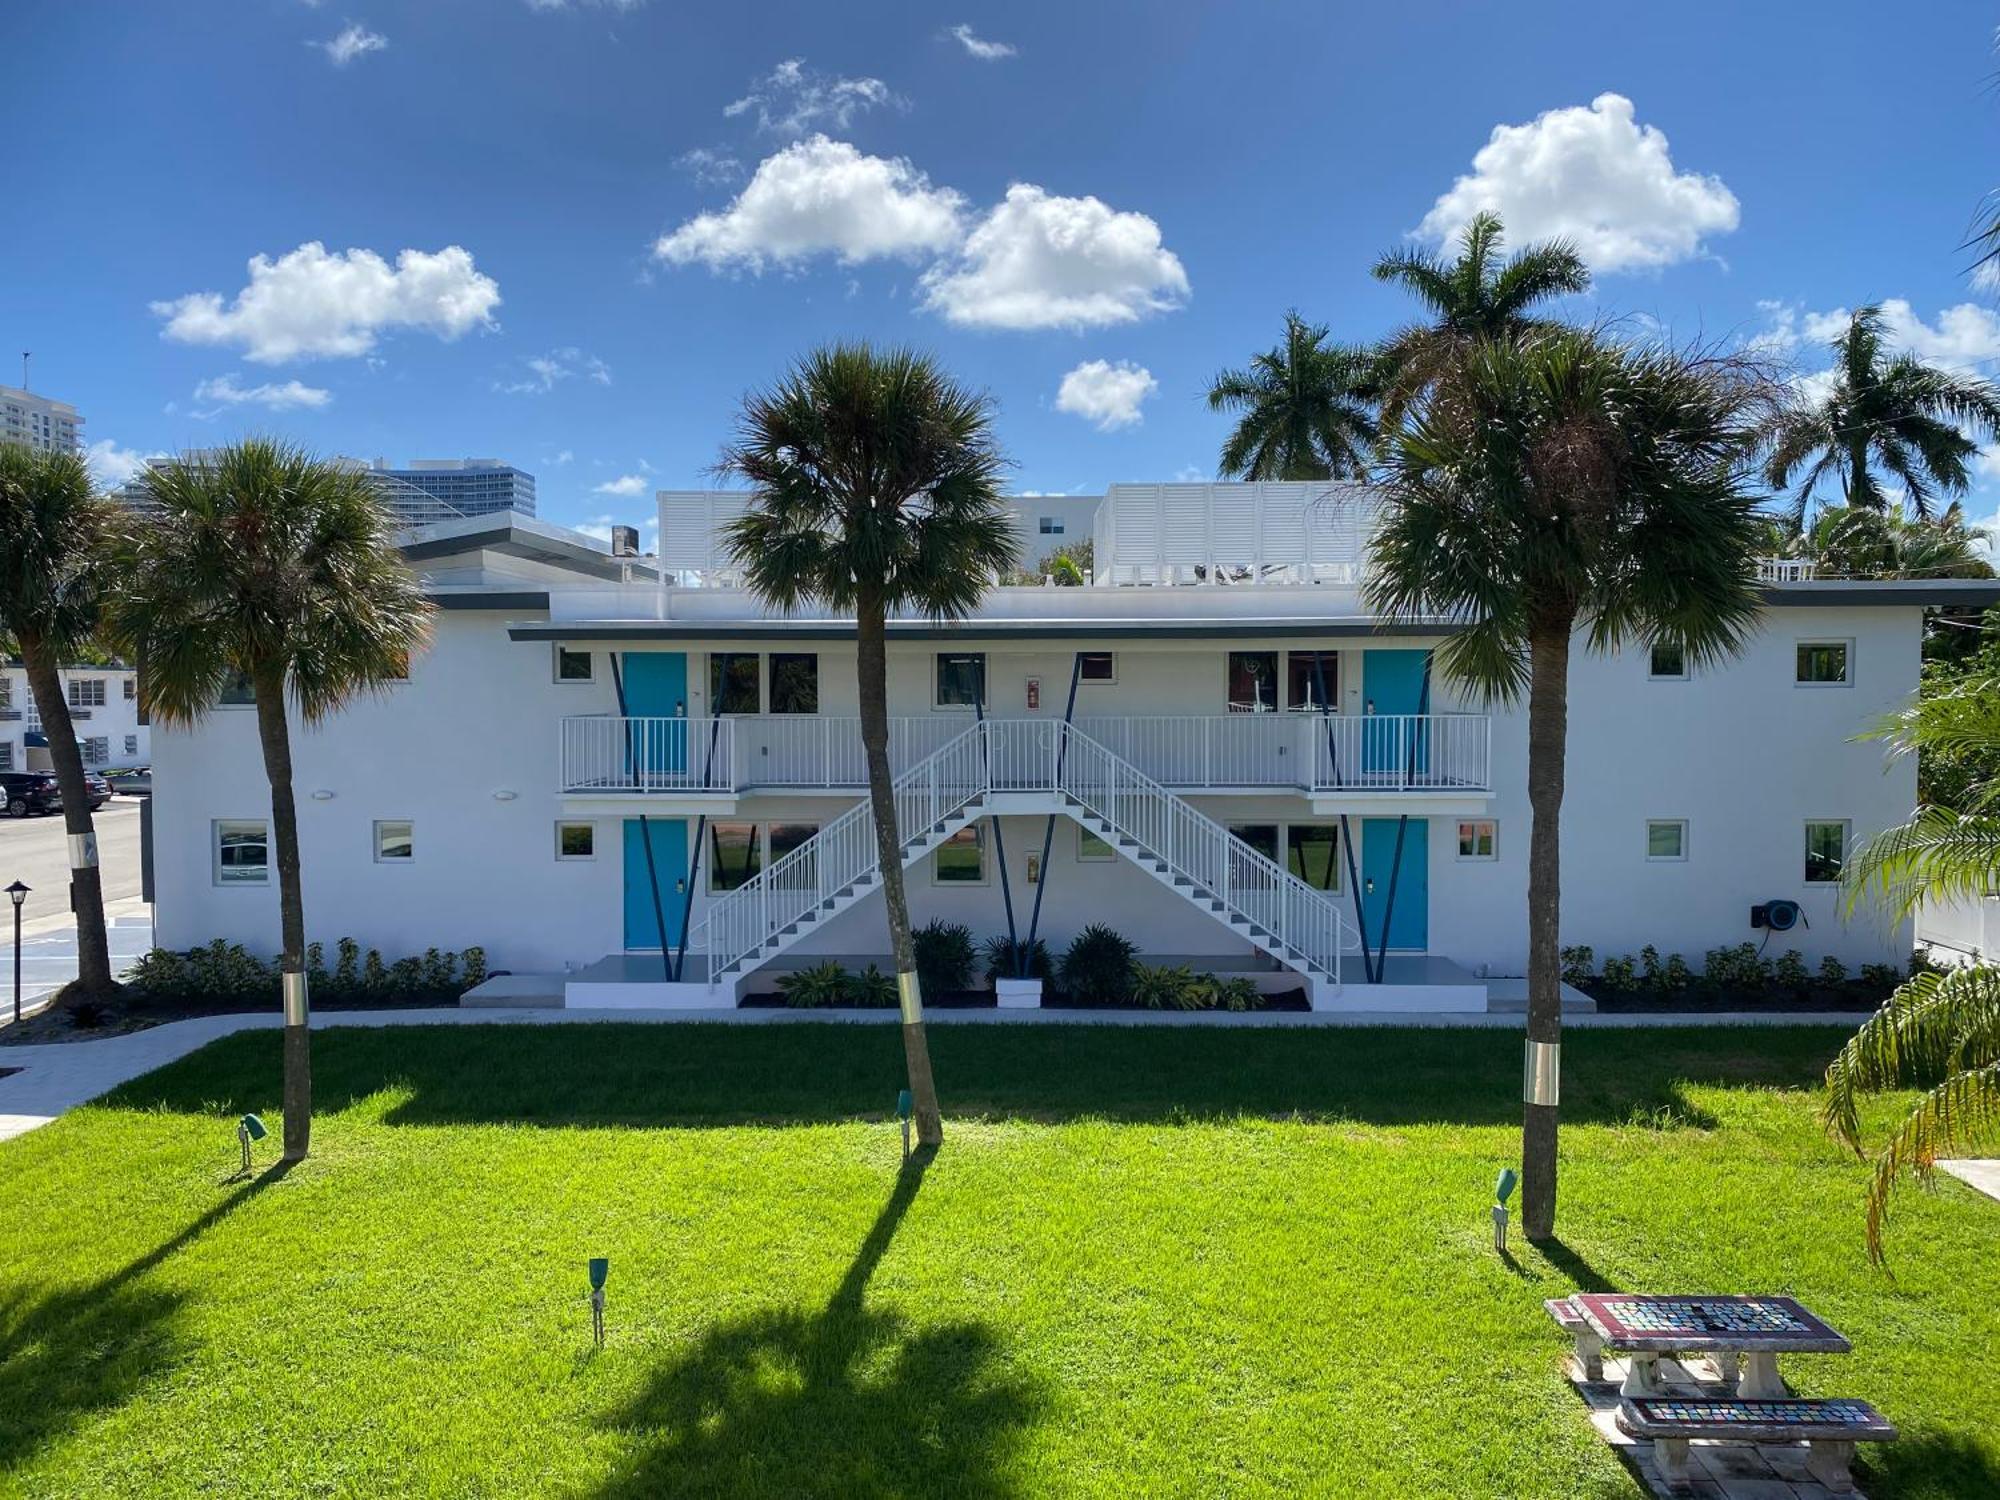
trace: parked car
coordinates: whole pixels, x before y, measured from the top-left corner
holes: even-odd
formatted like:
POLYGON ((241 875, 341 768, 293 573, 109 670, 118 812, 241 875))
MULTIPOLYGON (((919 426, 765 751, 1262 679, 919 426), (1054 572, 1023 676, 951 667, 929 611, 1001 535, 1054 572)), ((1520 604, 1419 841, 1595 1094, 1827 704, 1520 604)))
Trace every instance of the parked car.
POLYGON ((110 770, 105 774, 114 791, 121 795, 136 796, 149 795, 152 787, 150 766, 135 766, 110 770))
MULTIPOLYGON (((25 772, 0 772, 0 811, 17 818, 58 812, 63 807, 60 788, 54 771, 29 771, 25 772)), ((96 772, 86 770, 85 775, 90 809, 94 812, 110 800, 112 790, 108 782, 96 772)))

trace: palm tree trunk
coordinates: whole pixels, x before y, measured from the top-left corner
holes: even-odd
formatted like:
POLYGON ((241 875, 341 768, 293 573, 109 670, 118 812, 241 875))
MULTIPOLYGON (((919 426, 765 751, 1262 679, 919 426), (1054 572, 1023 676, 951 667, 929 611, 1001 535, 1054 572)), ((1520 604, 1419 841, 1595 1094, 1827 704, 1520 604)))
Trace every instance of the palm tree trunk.
POLYGON ((934 1148, 942 1141, 941 1117, 928 1051, 901 856, 902 836, 897 824, 888 747, 886 684, 885 610, 879 599, 863 598, 857 608, 859 713, 878 848, 878 857, 902 1012, 902 1029, 918 1142, 934 1148))
MULTIPOLYGON (((1536 1044, 1559 1048, 1561 1032, 1560 923, 1560 812, 1564 791, 1567 720, 1567 676, 1572 621, 1566 617, 1537 628, 1531 636, 1528 711, 1528 788, 1531 813, 1528 895, 1528 1011, 1526 1035, 1530 1060, 1536 1056, 1536 1044)), ((1549 1240, 1555 1233, 1559 1107, 1553 1098, 1534 1103, 1524 1087, 1523 1174, 1523 1230, 1530 1240, 1549 1240)))
POLYGON ((108 997, 115 988, 110 965, 100 870, 96 862, 93 821, 83 763, 55 657, 45 639, 23 631, 17 639, 59 784, 66 832, 70 837, 71 903, 76 919, 78 950, 77 993, 94 998, 108 997), (88 864, 79 864, 79 838, 89 847, 88 864))
POLYGON ((258 672, 254 678, 257 720, 272 804, 272 841, 278 870, 281 922, 281 981, 284 1006, 283 1051, 283 1160, 298 1161, 308 1156, 312 1111, 309 1034, 309 999, 306 988, 303 901, 290 742, 284 695, 284 673, 282 667, 258 672))

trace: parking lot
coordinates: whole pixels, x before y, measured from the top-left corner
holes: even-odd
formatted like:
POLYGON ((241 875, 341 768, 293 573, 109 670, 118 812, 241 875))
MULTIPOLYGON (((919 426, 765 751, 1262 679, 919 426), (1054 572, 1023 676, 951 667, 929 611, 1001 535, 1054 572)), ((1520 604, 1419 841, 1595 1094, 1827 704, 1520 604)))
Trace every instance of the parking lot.
MULTIPOLYGON (((76 975, 74 923, 68 908, 68 863, 64 822, 59 814, 25 819, 0 818, 0 888, 19 880, 31 888, 24 905, 23 994, 28 1002, 57 988, 76 975)), ((141 799, 117 795, 95 814, 105 905, 114 912, 121 902, 131 915, 111 929, 113 968, 120 968, 150 947, 150 928, 134 924, 147 910, 135 904, 141 893, 139 832, 141 799)), ((11 1013, 13 961, 12 914, 0 907, 0 1012, 11 1013)))

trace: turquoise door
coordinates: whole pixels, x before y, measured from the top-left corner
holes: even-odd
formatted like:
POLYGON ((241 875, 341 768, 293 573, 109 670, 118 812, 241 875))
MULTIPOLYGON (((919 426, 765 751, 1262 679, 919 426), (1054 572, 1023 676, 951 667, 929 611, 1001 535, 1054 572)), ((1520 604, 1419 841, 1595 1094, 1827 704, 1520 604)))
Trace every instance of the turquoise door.
POLYGON ((1361 875, 1363 890, 1364 939, 1371 948, 1382 947, 1385 913, 1388 921, 1387 948, 1397 950, 1426 951, 1428 938, 1428 819, 1366 818, 1362 825, 1361 875), (1400 860, 1398 865, 1398 830, 1404 822, 1400 860), (1393 908, 1389 903, 1393 876, 1393 908))
POLYGON ((1363 724, 1363 770, 1384 778, 1418 774, 1427 769, 1427 734, 1422 726, 1412 726, 1399 716, 1424 714, 1426 672, 1430 653, 1423 649, 1368 649, 1363 652, 1363 685, 1364 713, 1382 718, 1381 724, 1363 724))
POLYGON ((659 916, 664 916, 669 944, 678 944, 681 940, 688 861, 688 827, 683 819, 625 819, 623 845, 624 947, 628 949, 662 949, 659 916), (652 858, 650 868, 646 857, 649 833, 652 858))
POLYGON ((685 652, 629 651, 622 654, 623 691, 626 716, 636 719, 682 720, 680 724, 649 724, 629 726, 626 751, 635 771, 644 771, 650 777, 675 777, 686 770, 688 747, 686 742, 687 660, 685 652))

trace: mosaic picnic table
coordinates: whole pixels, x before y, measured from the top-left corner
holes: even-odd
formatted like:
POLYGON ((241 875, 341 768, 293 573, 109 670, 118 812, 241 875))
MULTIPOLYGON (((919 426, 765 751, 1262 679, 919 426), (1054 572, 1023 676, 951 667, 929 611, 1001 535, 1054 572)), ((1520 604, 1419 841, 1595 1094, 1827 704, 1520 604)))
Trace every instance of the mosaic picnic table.
POLYGON ((1662 1296, 1590 1292, 1570 1298, 1572 1305, 1605 1345, 1628 1353, 1628 1371, 1620 1393, 1632 1397, 1662 1396, 1657 1371, 1658 1358, 1665 1353, 1712 1353, 1728 1378, 1739 1353, 1744 1359, 1738 1394, 1744 1400, 1780 1400, 1790 1394, 1777 1373, 1777 1355, 1784 1352, 1851 1352, 1849 1341, 1789 1297, 1708 1296, 1662 1296))

